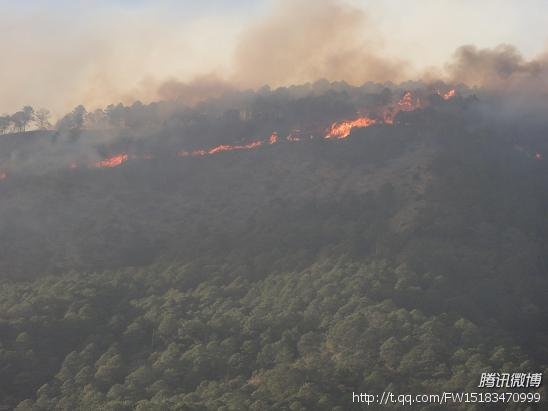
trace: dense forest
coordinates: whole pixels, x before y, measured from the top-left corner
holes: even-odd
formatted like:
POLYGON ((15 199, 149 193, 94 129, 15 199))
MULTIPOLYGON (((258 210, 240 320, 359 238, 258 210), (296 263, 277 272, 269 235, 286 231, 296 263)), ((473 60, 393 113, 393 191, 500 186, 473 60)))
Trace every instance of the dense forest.
MULTIPOLYGON (((439 393, 445 391, 477 391, 481 372, 548 372, 548 179, 546 126, 501 120, 486 110, 492 102, 465 90, 449 102, 432 95, 428 106, 398 113, 393 123, 352 129, 347 139, 313 138, 331 122, 400 97, 401 89, 369 85, 361 88, 319 83, 298 88, 242 93, 209 101, 192 109, 170 104, 115 106, 92 116, 82 108, 62 119, 55 130, 38 130, 0 135, 0 169, 10 169, 0 187, 0 409, 33 410, 351 410, 353 392, 439 393), (236 143, 277 132, 284 136, 298 129, 298 140, 199 157, 177 157, 177 150, 236 143), (67 167, 73 159, 93 159, 124 151, 136 157, 116 167, 67 167), (109 125, 98 127, 98 116, 109 125)), ((470 404, 455 404, 454 409, 468 409, 470 404)), ((546 399, 545 383, 539 390, 546 399)))

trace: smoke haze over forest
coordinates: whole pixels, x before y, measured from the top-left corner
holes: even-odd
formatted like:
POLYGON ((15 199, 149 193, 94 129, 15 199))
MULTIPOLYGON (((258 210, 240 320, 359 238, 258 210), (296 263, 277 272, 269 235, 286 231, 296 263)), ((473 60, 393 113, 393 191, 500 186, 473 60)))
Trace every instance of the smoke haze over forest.
POLYGON ((429 405, 417 399, 443 393, 457 393, 457 401, 442 403, 451 409, 469 409, 490 398, 511 409, 546 409, 548 357, 548 1, 482 0, 79 0, 0 2, 0 410, 233 411, 340 411, 359 408, 354 392, 384 398, 384 393, 410 394, 406 403, 370 404, 372 409, 399 409, 415 400, 426 409, 443 409, 436 399, 429 405))
POLYGON ((201 7, 187 2, 100 2, 92 6, 86 2, 28 2, 19 6, 0 1, 9 18, 0 42, 5 58, 0 69, 2 89, 0 112, 12 112, 27 104, 50 109, 57 118, 80 104, 92 109, 119 102, 130 104, 137 100, 145 102, 173 99, 192 104, 228 90, 292 85, 324 79, 358 85, 368 81, 374 82, 441 79, 447 82, 462 82, 470 86, 508 87, 508 83, 530 90, 545 92, 547 72, 544 51, 548 34, 543 2, 537 2, 539 13, 530 12, 536 7, 520 8, 516 2, 473 2, 425 1, 407 5, 388 0, 382 2, 330 0, 312 1, 215 1, 201 7), (521 26, 526 20, 528 36, 522 36, 521 26), (489 31, 478 29, 489 23, 489 31))

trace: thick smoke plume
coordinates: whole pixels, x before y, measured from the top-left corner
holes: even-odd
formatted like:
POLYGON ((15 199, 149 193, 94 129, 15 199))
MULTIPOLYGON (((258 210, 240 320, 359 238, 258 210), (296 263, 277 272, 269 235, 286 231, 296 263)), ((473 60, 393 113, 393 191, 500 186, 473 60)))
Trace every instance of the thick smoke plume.
POLYGON ((446 66, 446 80, 452 83, 463 83, 477 88, 477 92, 483 103, 483 114, 487 117, 500 124, 527 124, 531 126, 541 125, 545 123, 545 114, 548 109, 548 56, 544 54, 528 61, 514 46, 504 44, 493 48, 480 49, 472 45, 462 46, 455 51, 453 58, 446 66))
POLYGON ((219 95, 234 88, 245 89, 267 85, 274 87, 310 82, 320 79, 335 81, 343 80, 351 84, 359 85, 367 81, 401 81, 409 77, 408 64, 385 57, 380 51, 384 45, 380 35, 363 10, 335 0, 322 0, 313 2, 305 0, 283 0, 277 4, 272 12, 245 29, 237 41, 232 59, 232 70, 224 76, 215 75, 199 76, 194 81, 183 82, 172 79, 161 84, 153 97, 174 99, 191 104, 219 95))
MULTIPOLYGON (((514 46, 503 45, 490 49, 479 49, 471 45, 459 47, 450 62, 437 69, 435 76, 428 76, 415 69, 408 61, 388 56, 387 51, 397 49, 390 32, 383 31, 373 12, 374 4, 368 9, 352 5, 349 0, 280 0, 271 2, 266 9, 245 20, 232 21, 219 14, 212 17, 181 21, 177 13, 168 14, 172 7, 126 9, 122 7, 90 7, 96 13, 88 19, 85 14, 52 14, 43 23, 29 26, 25 37, 18 36, 18 29, 48 12, 46 8, 29 13, 12 14, 0 37, 6 60, 0 67, 2 86, 0 114, 13 112, 28 104, 49 109, 58 118, 81 103, 90 111, 108 104, 176 100, 189 106, 234 90, 255 89, 267 85, 273 87, 312 82, 320 79, 343 80, 356 86, 366 82, 398 82, 420 78, 476 86, 498 93, 511 92, 513 96, 540 96, 548 91, 548 58, 544 55, 532 60, 525 59, 514 46), (9 42, 9 38, 18 38, 18 42, 9 42)), ((441 39, 432 38, 433 45, 441 39)))
POLYGON ((16 111, 26 104, 49 108, 57 118, 81 103, 89 110, 121 102, 127 105, 138 99, 145 103, 165 99, 176 99, 191 105, 234 88, 242 89, 303 83, 323 78, 357 84, 367 81, 397 81, 405 78, 405 64, 384 57, 381 51, 385 46, 377 29, 362 9, 349 5, 343 0, 281 0, 272 3, 261 13, 246 21, 235 21, 221 15, 180 22, 180 17, 168 15, 168 10, 160 7, 155 12, 136 9, 129 11, 113 6, 106 9, 87 7, 94 11, 88 20, 83 14, 69 20, 64 14, 48 16, 42 23, 29 28, 23 39, 18 33, 19 28, 28 26, 30 20, 48 13, 47 8, 36 10, 36 15, 22 13, 10 15, 10 24, 4 27, 0 43, 9 60, 0 66, 0 79, 3 85, 0 113, 16 111), (8 42, 8 38, 18 38, 17 47, 8 42))
POLYGON ((527 61, 514 46, 504 44, 493 48, 479 49, 471 44, 458 48, 454 54, 453 59, 446 67, 450 81, 464 83, 470 86, 478 86, 492 91, 531 92, 547 93, 548 89, 548 59, 546 55, 527 61))
POLYGON ((353 84, 360 84, 366 81, 400 81, 408 75, 402 62, 390 60, 382 55, 381 50, 384 45, 380 36, 364 11, 342 3, 328 0, 315 2, 299 1, 282 1, 271 15, 248 29, 241 38, 235 52, 235 79, 237 84, 254 87, 266 84, 273 86, 302 83, 323 78, 333 81, 343 80, 353 84))
POLYGON ((220 97, 224 93, 234 90, 233 85, 227 81, 213 74, 200 76, 189 82, 182 82, 175 79, 171 79, 164 82, 157 88, 157 97, 161 100, 179 101, 188 105, 194 105, 210 98, 220 97))

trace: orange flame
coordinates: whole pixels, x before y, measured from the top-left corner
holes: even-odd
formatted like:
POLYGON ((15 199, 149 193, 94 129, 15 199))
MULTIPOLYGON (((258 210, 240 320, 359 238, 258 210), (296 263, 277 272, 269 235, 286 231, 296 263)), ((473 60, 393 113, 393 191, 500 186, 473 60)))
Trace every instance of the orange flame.
POLYGON ((399 111, 403 111, 410 112, 423 107, 423 103, 419 97, 415 97, 412 92, 406 91, 400 99, 394 106, 385 108, 382 115, 384 123, 390 125, 394 123, 394 120, 399 111))
POLYGON ((414 96, 412 92, 406 91, 399 101, 397 102, 396 107, 397 111, 413 111, 421 107, 422 105, 420 98, 414 96))
POLYGON ((446 92, 446 93, 442 95, 442 97, 444 100, 448 100, 456 96, 456 92, 455 89, 450 89, 450 90, 446 92))
POLYGON ((326 138, 331 138, 342 139, 347 138, 350 134, 352 128, 357 127, 367 127, 377 123, 377 120, 367 117, 360 117, 353 120, 347 120, 333 123, 330 127, 325 137, 326 138))
POLYGON ((99 161, 95 163, 96 167, 105 168, 111 168, 119 166, 128 160, 128 155, 125 153, 121 153, 103 160, 99 161))
POLYGON ((262 141, 254 141, 254 142, 244 145, 220 145, 211 149, 206 153, 209 154, 215 154, 221 152, 227 151, 242 150, 246 150, 255 148, 262 145, 262 141))
MULTIPOLYGON (((399 111, 412 111, 423 106, 420 98, 414 96, 412 92, 406 91, 396 104, 383 110, 381 118, 372 118, 367 116, 363 116, 353 119, 334 122, 326 132, 325 138, 345 139, 349 136, 353 128, 359 128, 368 127, 375 124, 393 124, 395 116, 399 111)), ((224 144, 208 149, 198 149, 191 151, 181 150, 177 152, 177 157, 201 157, 228 151, 247 150, 253 149, 265 144, 275 144, 279 142, 279 137, 277 132, 273 132, 268 139, 254 141, 250 143, 242 145, 232 145, 224 144)), ((128 160, 128 156, 125 152, 95 163, 97 167, 117 167, 128 160)), ((285 139, 289 142, 296 142, 301 141, 301 130, 294 129, 285 139)), ((442 97, 445 99, 452 98, 455 94, 455 90, 450 90, 442 97)), ((146 154, 141 158, 146 159, 151 159, 152 155, 146 154)), ((76 164, 71 164, 69 168, 77 168, 76 164)))
MULTIPOLYGON (((393 106, 385 107, 380 118, 374 118, 366 116, 361 116, 354 119, 345 120, 332 123, 326 132, 325 139, 344 139, 349 136, 353 128, 362 128, 371 126, 375 124, 393 124, 396 114, 400 111, 413 111, 423 106, 423 102, 410 91, 406 91, 400 99, 393 106)), ((242 145, 232 145, 224 144, 208 149, 199 149, 191 151, 181 150, 177 152, 177 157, 201 157, 228 151, 247 150, 256 148, 264 144, 275 144, 279 142, 279 137, 277 132, 273 132, 268 139, 254 141, 250 143, 242 145)), ((112 157, 95 163, 97 167, 116 167, 128 160, 128 154, 122 153, 112 157)), ((301 141, 301 130, 295 129, 285 139, 289 142, 296 142, 301 141)), ((450 90, 442 96, 445 100, 451 98, 455 95, 455 90, 450 90)), ((144 159, 150 159, 153 157, 147 154, 142 157, 144 159)), ((310 139, 314 138, 311 134, 310 139)))
POLYGON ((227 145, 220 145, 211 149, 206 153, 209 154, 214 154, 225 151, 231 151, 233 148, 233 146, 227 145))
POLYGON ((353 127, 368 127, 380 122, 386 124, 393 124, 396 114, 400 111, 413 111, 423 106, 420 98, 414 96, 412 92, 406 91, 400 99, 395 105, 384 109, 382 115, 382 120, 378 120, 374 118, 366 117, 359 117, 353 120, 345 120, 340 122, 336 122, 332 124, 326 134, 325 138, 332 138, 341 139, 348 138, 353 127))
POLYGON ((245 145, 220 145, 212 148, 208 150, 195 150, 190 152, 188 151, 182 150, 177 153, 177 156, 182 157, 199 156, 203 156, 216 154, 221 152, 230 151, 243 150, 247 150, 255 148, 260 146, 264 143, 261 141, 255 141, 245 145))

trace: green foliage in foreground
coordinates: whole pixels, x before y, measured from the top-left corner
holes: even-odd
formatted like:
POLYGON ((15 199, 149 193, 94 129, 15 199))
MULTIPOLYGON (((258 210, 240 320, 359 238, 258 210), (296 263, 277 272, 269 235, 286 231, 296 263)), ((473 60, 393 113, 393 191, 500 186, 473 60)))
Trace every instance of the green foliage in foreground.
POLYGON ((408 279, 417 276, 404 265, 394 267, 383 261, 356 264, 344 258, 339 261, 323 261, 301 272, 273 273, 256 282, 246 280, 236 272, 227 272, 223 267, 191 266, 153 267, 147 270, 44 278, 31 283, 3 286, 0 297, 2 344, 0 348, 2 398, 9 403, 11 394, 35 396, 28 388, 44 382, 35 393, 36 398, 22 401, 16 410, 81 409, 137 410, 174 409, 186 410, 345 409, 350 406, 352 391, 376 391, 427 392, 473 390, 478 384, 480 373, 487 370, 532 370, 533 364, 513 341, 495 328, 477 324, 453 314, 426 314, 420 310, 403 308, 391 298, 403 293, 421 296, 425 291, 408 279), (198 274, 203 278, 197 285, 184 286, 198 274))

